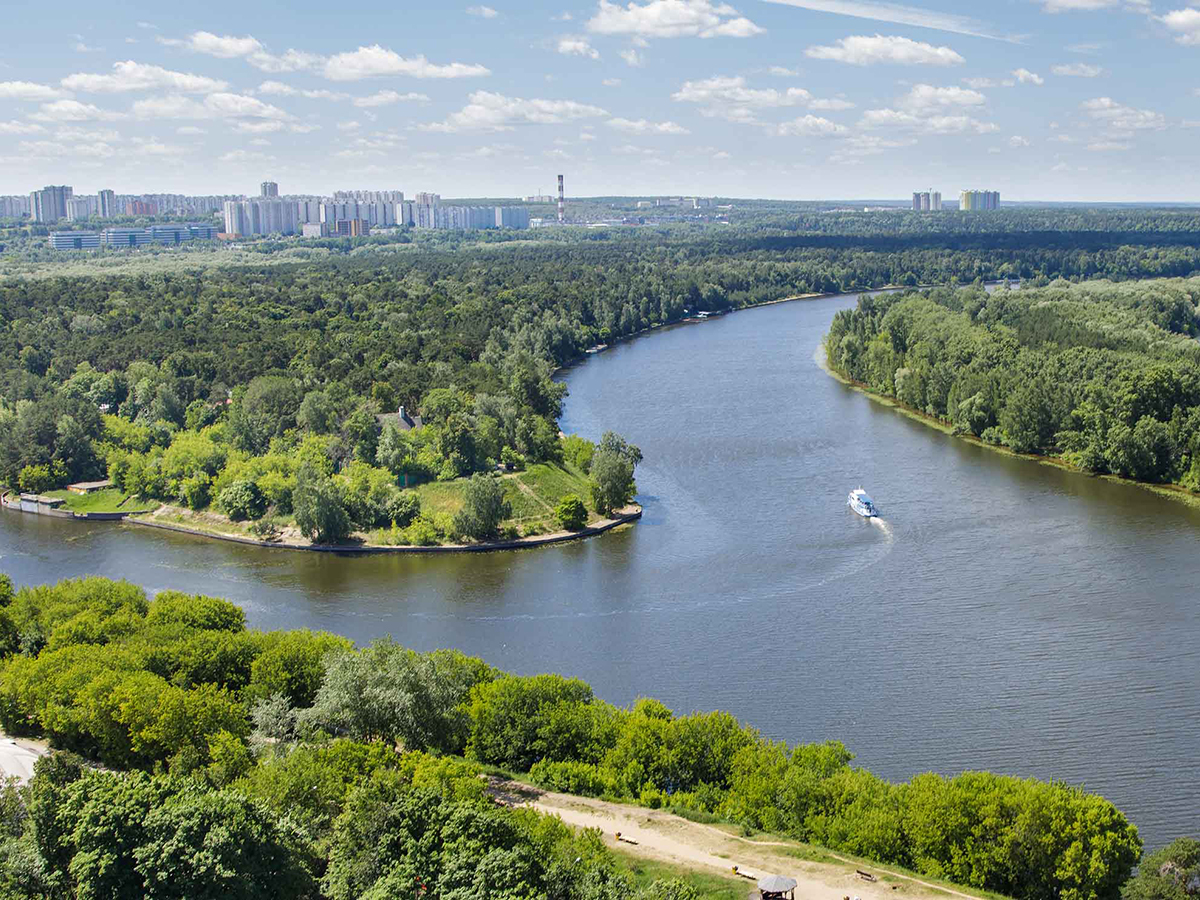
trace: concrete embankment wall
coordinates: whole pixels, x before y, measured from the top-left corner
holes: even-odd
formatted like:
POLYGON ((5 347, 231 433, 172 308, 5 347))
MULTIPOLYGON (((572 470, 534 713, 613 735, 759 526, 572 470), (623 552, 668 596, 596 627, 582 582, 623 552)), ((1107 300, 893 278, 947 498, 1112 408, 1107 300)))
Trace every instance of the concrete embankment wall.
POLYGON ((127 512, 99 513, 100 512, 78 513, 23 499, 16 499, 13 494, 6 493, 0 496, 0 504, 4 509, 64 519, 73 519, 93 521, 117 521, 125 519, 132 514, 127 512))

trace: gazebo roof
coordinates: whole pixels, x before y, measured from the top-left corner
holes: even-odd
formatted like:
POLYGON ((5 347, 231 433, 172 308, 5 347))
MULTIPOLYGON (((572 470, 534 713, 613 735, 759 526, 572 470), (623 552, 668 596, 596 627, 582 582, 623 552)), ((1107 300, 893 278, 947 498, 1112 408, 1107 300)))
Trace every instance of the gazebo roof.
POLYGON ((767 875, 758 881, 758 888, 762 891, 769 893, 780 893, 794 890, 797 886, 798 882, 794 879, 786 876, 778 875, 767 875))

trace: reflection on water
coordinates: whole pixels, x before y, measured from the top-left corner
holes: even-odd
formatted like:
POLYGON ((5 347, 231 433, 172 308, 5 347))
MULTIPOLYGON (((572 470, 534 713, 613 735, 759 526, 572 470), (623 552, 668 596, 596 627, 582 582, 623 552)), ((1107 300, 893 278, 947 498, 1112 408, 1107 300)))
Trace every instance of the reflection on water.
POLYGON ((419 649, 454 645, 516 672, 559 671, 587 678, 604 698, 621 703, 652 693, 677 710, 727 708, 771 737, 799 740, 841 739, 858 754, 858 762, 889 777, 980 768, 1084 783, 1119 802, 1152 845, 1200 829, 1200 750, 1193 726, 1200 709, 1200 610, 1195 600, 1200 513, 1144 491, 1003 457, 942 434, 872 403, 820 371, 813 354, 834 312, 855 300, 835 299, 773 306, 661 332, 612 348, 563 375, 570 387, 563 427, 593 437, 614 426, 646 453, 637 477, 646 514, 636 526, 572 545, 496 555, 333 557, 202 541, 173 533, 0 514, 0 567, 23 583, 93 572, 146 585, 224 595, 243 605, 255 627, 322 627, 364 641, 386 634, 419 649), (866 521, 846 509, 846 491, 866 484, 887 518, 866 521))

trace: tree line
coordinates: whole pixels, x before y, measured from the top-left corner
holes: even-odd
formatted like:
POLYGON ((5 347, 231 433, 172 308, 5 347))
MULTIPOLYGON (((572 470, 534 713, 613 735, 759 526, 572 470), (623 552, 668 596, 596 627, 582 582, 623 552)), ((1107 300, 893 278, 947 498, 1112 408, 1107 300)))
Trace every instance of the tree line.
POLYGON ((88 578, 17 590, 0 581, 0 723, 7 734, 46 735, 53 745, 127 774, 91 771, 69 756, 42 765, 27 795, 4 794, 8 842, 0 847, 0 880, 14 896, 149 896, 267 896, 267 883, 296 896, 385 897, 423 878, 432 896, 474 898, 470 872, 486 872, 496 897, 616 898, 632 895, 591 836, 574 837, 559 826, 497 812, 481 799, 480 765, 521 773, 550 788, 708 815, 1019 898, 1093 900, 1117 897, 1141 856, 1137 829, 1107 800, 1072 786, 977 772, 947 778, 929 773, 895 785, 852 765, 853 756, 837 741, 792 746, 767 740, 725 712, 677 714, 651 698, 625 709, 600 701, 585 682, 557 675, 515 676, 456 651, 415 652, 388 638, 361 648, 336 635, 303 630, 264 632, 247 629, 241 609, 226 601, 165 591, 151 599, 131 584, 88 578), (553 865, 574 856, 596 861, 569 876, 553 865), (216 821, 228 823, 217 842, 202 839, 216 821), (217 879, 216 872, 237 872, 241 888, 217 879))
POLYGON ((980 287, 861 299, 856 309, 837 313, 825 342, 832 368, 913 408, 951 423, 956 431, 1024 453, 1058 456, 1087 471, 1200 490, 1200 346, 1195 339, 1200 333, 1200 278, 1119 284, 1100 282, 1074 285, 1059 281, 1045 287, 987 292, 980 287))

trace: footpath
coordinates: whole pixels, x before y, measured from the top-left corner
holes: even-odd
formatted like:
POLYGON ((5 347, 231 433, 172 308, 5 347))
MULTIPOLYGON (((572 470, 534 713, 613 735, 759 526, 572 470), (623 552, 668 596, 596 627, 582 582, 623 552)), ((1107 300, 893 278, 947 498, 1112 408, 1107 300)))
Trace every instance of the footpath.
POLYGON ((521 783, 491 779, 488 791, 500 802, 510 806, 524 806, 557 816, 572 827, 600 829, 608 846, 634 856, 678 866, 732 876, 735 865, 750 891, 757 879, 770 874, 792 876, 798 883, 796 897, 806 900, 882 900, 899 896, 921 900, 951 897, 979 900, 981 895, 930 882, 883 867, 852 860, 822 849, 810 848, 796 841, 749 839, 716 826, 697 823, 665 811, 545 791, 521 783), (833 861, 819 861, 803 858, 810 853, 833 861))

